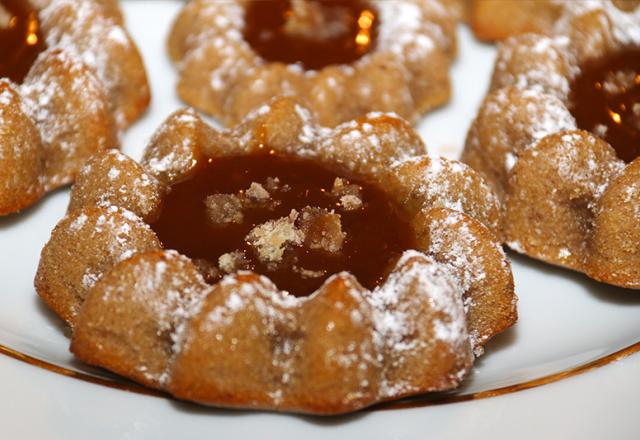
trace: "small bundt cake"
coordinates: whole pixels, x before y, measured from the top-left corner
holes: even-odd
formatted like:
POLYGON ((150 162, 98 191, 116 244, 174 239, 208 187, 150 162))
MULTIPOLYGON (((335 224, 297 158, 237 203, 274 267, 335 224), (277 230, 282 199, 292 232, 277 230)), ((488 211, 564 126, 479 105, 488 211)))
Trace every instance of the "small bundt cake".
POLYGON ((624 10, 630 10, 640 4, 640 0, 458 0, 466 3, 466 13, 467 19, 477 38, 490 41, 499 40, 512 36, 529 33, 551 34, 559 21, 569 15, 580 15, 586 11, 596 9, 604 5, 612 5, 624 10))
POLYGON ((547 262, 582 272, 599 281, 629 288, 640 288, 640 162, 637 158, 640 154, 640 8, 626 12, 608 4, 568 18, 562 32, 552 36, 527 34, 507 39, 500 47, 489 92, 469 132, 462 160, 483 174, 493 186, 503 201, 506 241, 512 249, 547 262))
POLYGON ((333 126, 373 111, 394 112, 411 121, 425 112, 448 101, 450 94, 448 70, 455 53, 455 13, 445 6, 452 0, 233 0, 225 2, 214 0, 191 0, 176 19, 168 41, 169 54, 178 67, 180 78, 177 88, 180 96, 186 103, 214 116, 227 125, 237 124, 248 111, 275 96, 295 96, 309 108, 323 126, 333 126))
POLYGON ((204 123, 192 110, 178 111, 153 136, 140 165, 115 150, 90 159, 74 186, 67 215, 57 226, 43 250, 35 283, 38 294, 73 330, 71 350, 79 358, 183 399, 218 406, 329 414, 353 411, 377 402, 456 387, 468 373, 474 358, 489 339, 516 321, 516 303, 510 266, 496 237, 501 235, 499 199, 474 171, 459 162, 425 156, 425 147, 407 122, 387 114, 372 114, 330 129, 316 125, 311 112, 285 97, 252 111, 238 127, 219 132, 204 123))
POLYGON ((136 47, 122 25, 122 18, 117 3, 111 0, 0 0, 0 215, 12 213, 30 205, 47 192, 73 181, 86 159, 95 153, 119 146, 119 133, 135 120, 147 108, 150 97, 143 63, 136 47))

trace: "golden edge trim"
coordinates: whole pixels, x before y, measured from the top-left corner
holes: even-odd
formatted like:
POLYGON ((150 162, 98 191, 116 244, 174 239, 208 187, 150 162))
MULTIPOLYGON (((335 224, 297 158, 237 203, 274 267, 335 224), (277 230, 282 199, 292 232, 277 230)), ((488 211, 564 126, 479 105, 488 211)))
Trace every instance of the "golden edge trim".
MULTIPOLYGON (((608 355, 578 366, 556 373, 520 383, 504 387, 473 393, 457 395, 437 395, 433 396, 425 395, 399 401, 389 402, 376 405, 368 409, 368 411, 405 409, 478 400, 505 395, 546 385, 567 378, 576 376, 625 358, 640 351, 640 341, 608 355)), ((169 394, 141 386, 132 382, 124 381, 114 381, 65 368, 25 354, 0 344, 0 353, 17 360, 61 375, 91 383, 117 389, 155 397, 172 398, 169 394)))
POLYGON ((0 344, 0 353, 17 360, 42 369, 65 376, 87 382, 121 390, 147 395, 159 397, 170 397, 169 395, 160 391, 145 387, 132 382, 111 380, 76 371, 50 363, 20 352, 0 344))
POLYGON ((430 398, 426 395, 419 397, 406 399, 396 402, 390 402, 381 404, 374 407, 375 409, 384 410, 391 410, 413 408, 478 400, 509 394, 538 387, 582 374, 625 358, 640 351, 640 341, 610 354, 581 365, 556 373, 516 384, 484 391, 474 393, 455 395, 441 395, 430 398))

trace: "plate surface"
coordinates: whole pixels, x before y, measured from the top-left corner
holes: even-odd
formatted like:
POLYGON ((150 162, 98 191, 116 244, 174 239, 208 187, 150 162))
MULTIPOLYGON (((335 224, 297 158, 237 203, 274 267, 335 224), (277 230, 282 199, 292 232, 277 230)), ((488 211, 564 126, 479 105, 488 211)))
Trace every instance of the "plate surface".
MULTIPOLYGON (((548 428, 555 433, 593 439, 618 434, 617 438, 632 438, 635 430, 631 412, 640 402, 640 356, 634 355, 605 368, 551 385, 507 396, 446 405, 440 403, 451 396, 440 396, 425 407, 387 411, 369 411, 348 417, 327 420, 284 415, 208 410, 170 400, 111 389, 56 375, 0 356, 0 431, 5 438, 174 438, 215 432, 230 435, 272 435, 284 439, 302 434, 314 438, 329 434, 346 438, 355 435, 376 438, 453 438, 464 435, 491 433, 494 440, 516 433, 522 439, 548 428), (573 423, 584 413, 585 422, 573 423), (542 417, 547 423, 532 424, 542 417)), ((521 317, 515 327, 494 340, 454 399, 464 399, 473 393, 489 394, 494 390, 559 375, 636 344, 640 339, 640 294, 595 283, 582 276, 511 254, 521 317)), ((64 189, 46 197, 41 203, 21 214, 0 221, 0 345, 60 367, 109 380, 114 377, 78 363, 70 356, 64 326, 38 299, 32 286, 41 248, 67 207, 69 191, 64 189)), ((130 29, 144 55, 153 90, 153 104, 148 114, 125 135, 123 151, 137 159, 154 130, 174 110, 182 107, 174 91, 176 75, 163 47, 172 20, 182 3, 173 1, 124 1, 124 8, 130 29)), ((461 28, 459 58, 453 69, 454 97, 448 106, 426 117, 417 128, 432 153, 453 157, 459 155, 467 129, 486 90, 496 49, 475 42, 466 29, 461 28)))

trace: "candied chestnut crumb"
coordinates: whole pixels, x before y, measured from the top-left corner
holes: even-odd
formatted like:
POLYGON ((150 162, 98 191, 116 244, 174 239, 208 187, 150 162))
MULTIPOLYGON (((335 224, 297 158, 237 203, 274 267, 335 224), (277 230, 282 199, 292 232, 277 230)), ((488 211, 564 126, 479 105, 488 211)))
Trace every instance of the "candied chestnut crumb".
POLYGON ((342 230, 341 217, 340 215, 322 208, 305 207, 302 211, 299 221, 300 228, 304 234, 304 245, 311 249, 322 250, 331 253, 339 253, 342 249, 345 234, 342 230))
POLYGON ((280 179, 276 177, 275 178, 271 177, 267 177, 265 181, 265 186, 264 186, 267 191, 271 193, 275 193, 277 191, 286 192, 290 190, 290 189, 289 185, 282 185, 280 179))
MULTIPOLYGON (((244 218, 244 212, 249 209, 254 209, 261 208, 272 209, 279 205, 280 201, 273 199, 270 194, 262 184, 253 181, 247 190, 241 190, 236 194, 224 194, 222 193, 210 195, 205 198, 205 203, 209 220, 214 225, 222 226, 233 223, 238 224, 243 222, 244 218)), ((277 190, 274 186, 274 191, 277 190)))
POLYGON ((258 201, 264 201, 269 200, 271 196, 267 190, 260 184, 252 181, 250 188, 246 192, 247 197, 253 200, 258 201))
POLYGON ((302 244, 304 239, 304 233, 294 225, 299 214, 296 210, 292 210, 289 216, 266 222, 253 228, 247 236, 246 241, 256 250, 257 256, 262 263, 268 264, 281 262, 283 258, 287 246, 294 246, 302 244))
POLYGON ((296 265, 293 265, 292 269, 303 278, 305 279, 309 279, 318 278, 324 276, 326 273, 326 271, 316 270, 316 271, 303 268, 300 267, 296 265))
POLYGON ((340 201, 341 205, 344 209, 349 211, 359 209, 362 205, 362 201, 359 197, 352 195, 345 195, 340 198, 340 201))
POLYGON ((238 251, 231 252, 221 255, 218 261, 218 265, 220 270, 228 274, 237 272, 237 271, 250 269, 250 262, 246 257, 243 251, 236 250, 238 251))
POLYGON ((231 194, 214 194, 207 197, 205 201, 208 217, 212 224, 217 225, 223 225, 233 223, 239 224, 243 222, 243 204, 241 199, 239 196, 231 194))
POLYGON ((363 203, 362 201, 361 188, 357 185, 352 184, 345 179, 340 178, 336 178, 333 185, 332 194, 338 198, 342 208, 348 211, 355 210, 361 208, 363 203))

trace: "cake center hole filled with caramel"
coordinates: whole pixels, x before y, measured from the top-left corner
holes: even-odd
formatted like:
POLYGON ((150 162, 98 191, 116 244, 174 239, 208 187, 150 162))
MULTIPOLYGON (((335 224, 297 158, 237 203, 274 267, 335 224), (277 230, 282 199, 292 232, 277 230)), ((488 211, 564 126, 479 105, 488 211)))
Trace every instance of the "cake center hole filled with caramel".
POLYGON ((40 26, 37 11, 31 7, 27 0, 0 0, 0 78, 8 78, 17 83, 21 83, 25 77, 39 54, 46 48, 40 26))
POLYGON ((591 132, 602 138, 611 144, 620 158, 629 163, 640 155, 640 47, 625 49, 598 59, 591 60, 581 65, 581 72, 571 84, 570 109, 580 128, 591 132))
POLYGON ((242 270, 251 270, 269 277, 279 288, 298 296, 310 295, 331 275, 344 271, 352 273, 364 287, 373 289, 384 281, 404 250, 415 248, 413 231, 410 224, 402 218, 401 210, 382 190, 361 180, 338 174, 311 161, 270 154, 211 159, 198 166, 190 178, 173 186, 165 198, 159 219, 151 225, 166 249, 176 250, 192 258, 209 283, 215 283, 225 275, 242 270))
POLYGON ((352 63, 374 48, 376 40, 379 20, 375 11, 367 2, 360 0, 252 0, 246 4, 244 38, 265 61, 300 65, 309 70, 317 70, 330 65, 352 63))

